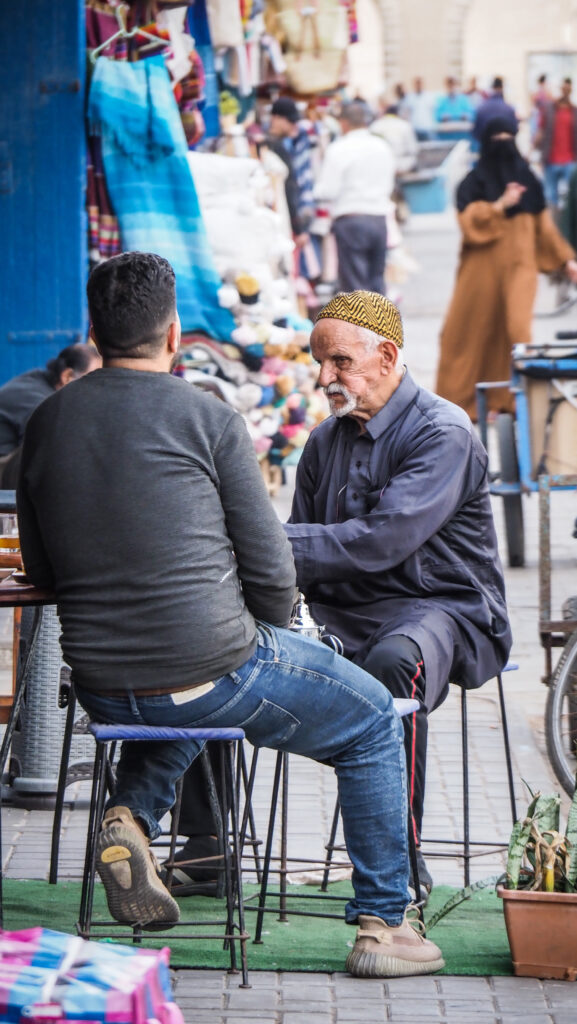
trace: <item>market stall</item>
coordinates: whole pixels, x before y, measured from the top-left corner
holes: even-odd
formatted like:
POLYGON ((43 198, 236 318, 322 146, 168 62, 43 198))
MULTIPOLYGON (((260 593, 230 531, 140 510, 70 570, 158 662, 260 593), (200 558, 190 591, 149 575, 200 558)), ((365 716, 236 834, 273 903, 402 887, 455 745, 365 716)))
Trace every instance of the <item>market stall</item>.
POLYGON ((86 0, 89 250, 92 264, 127 249, 153 250, 164 256, 174 265, 183 335, 182 356, 176 372, 233 405, 245 418, 272 492, 280 477, 269 469, 296 460, 311 428, 329 412, 324 398, 315 386, 316 374, 308 345, 316 296, 304 278, 285 199, 286 164, 268 146, 259 120, 274 96, 330 96, 346 79, 346 46, 356 38, 353 1, 320 0, 301 9, 283 0, 195 0, 189 3, 86 0))

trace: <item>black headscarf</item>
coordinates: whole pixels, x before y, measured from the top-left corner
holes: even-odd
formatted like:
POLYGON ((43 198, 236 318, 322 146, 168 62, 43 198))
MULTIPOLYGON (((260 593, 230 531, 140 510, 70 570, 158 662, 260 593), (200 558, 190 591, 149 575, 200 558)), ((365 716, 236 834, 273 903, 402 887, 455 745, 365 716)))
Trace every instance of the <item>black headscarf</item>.
POLYGON ((460 184, 457 190, 456 201, 459 212, 463 211, 470 203, 481 200, 493 202, 500 198, 509 182, 516 182, 526 186, 526 190, 523 194, 519 203, 505 211, 507 217, 512 217, 522 212, 537 214, 545 208, 545 200, 542 184, 532 171, 528 163, 518 151, 514 137, 517 132, 516 120, 509 116, 505 115, 491 119, 487 124, 482 135, 480 156, 476 165, 460 184), (497 139, 493 136, 506 132, 511 135, 511 139, 497 139))

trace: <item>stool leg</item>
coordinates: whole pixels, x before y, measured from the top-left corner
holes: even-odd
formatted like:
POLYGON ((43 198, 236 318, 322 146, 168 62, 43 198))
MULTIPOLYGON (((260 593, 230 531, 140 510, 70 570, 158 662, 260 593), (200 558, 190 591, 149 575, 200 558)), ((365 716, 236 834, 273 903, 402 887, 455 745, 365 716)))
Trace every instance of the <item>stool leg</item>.
POLYGON ((13 736, 26 690, 26 685, 28 677, 28 670, 32 654, 35 648, 42 619, 42 608, 33 608, 34 613, 29 632, 29 636, 26 648, 22 632, 21 636, 20 645, 23 651, 18 660, 14 698, 6 726, 0 750, 0 782, 3 776, 13 736))
POLYGON ((337 795, 333 816, 329 839, 326 845, 327 855, 324 868, 321 886, 321 891, 327 892, 329 877, 333 854, 335 849, 335 843, 340 813, 340 803, 337 795))
POLYGON ((416 838, 412 810, 409 804, 408 811, 407 825, 408 831, 408 845, 409 861, 412 874, 416 897, 416 905, 419 919, 424 925, 423 904, 419 897, 421 892, 416 849, 416 838))
POLYGON ((468 729, 467 716, 466 689, 462 686, 461 691, 461 725, 462 747, 463 779, 463 847, 464 869, 464 886, 467 887, 470 883, 470 824, 469 801, 469 775, 468 752, 468 729))
POLYGON ((289 764, 289 754, 283 753, 283 776, 281 802, 281 852, 279 876, 279 889, 280 893, 279 902, 279 916, 278 920, 283 923, 287 922, 287 901, 286 897, 287 887, 288 830, 288 806, 289 764))
POLYGON ((60 836, 64 801, 68 771, 76 705, 76 700, 73 688, 71 687, 68 696, 68 704, 61 756, 52 830, 51 853, 49 876, 49 884, 56 884, 58 877, 58 869, 60 836))
MULTIPOLYGON (((205 744, 199 753, 205 780, 207 793, 216 831, 219 851, 222 856, 226 856, 227 837, 225 836, 224 821, 227 812, 223 812, 216 787, 208 750, 205 744)), ((225 893, 225 882, 222 871, 217 870, 217 879, 216 898, 222 898, 225 893)), ((226 799, 222 806, 226 808, 226 799)))
POLYGON ((170 893, 174 868, 174 860, 180 815, 180 811, 182 799, 183 781, 182 776, 175 785, 175 802, 171 814, 171 819, 170 842, 166 870, 166 887, 170 893))
POLYGON ((84 871, 79 916, 77 931, 83 938, 89 938, 92 914, 96 866, 96 851, 98 830, 102 819, 105 797, 107 791, 106 780, 107 755, 105 743, 97 743, 94 766, 93 779, 89 816, 84 871))
POLYGON ((261 842, 257 836, 256 826, 252 804, 252 796, 258 760, 258 748, 254 748, 251 763, 251 767, 247 778, 247 771, 244 747, 241 742, 240 748, 241 766, 241 772, 244 790, 245 803, 240 830, 240 847, 242 856, 246 840, 247 825, 250 827, 250 837, 249 844, 252 848, 256 875, 258 885, 262 879, 262 868, 258 848, 261 842))
POLYGON ((264 859, 256 925, 254 943, 259 945, 262 941, 261 936, 266 905, 268 882, 272 850, 274 829, 284 753, 278 750, 275 766, 271 799, 271 803, 264 859))
POLYGON ((511 751, 510 746, 504 694, 501 674, 499 673, 497 678, 503 737, 505 752, 512 820, 513 826, 517 820, 517 815, 512 764, 511 751))
POLYGON ((234 763, 235 742, 231 741, 221 744, 221 768, 222 790, 221 794, 224 816, 227 805, 227 790, 231 793, 230 810, 232 841, 232 855, 227 835, 224 863, 225 871, 227 910, 227 934, 230 938, 231 973, 237 973, 236 950, 236 942, 238 937, 241 955, 242 988, 249 988, 246 949, 246 934, 244 924, 244 905, 243 901, 238 812, 238 788, 236 784, 240 777, 240 771, 235 776, 234 763), (238 923, 239 935, 235 937, 235 922, 234 918, 235 904, 238 904, 238 923))
MULTIPOLYGON (((234 897, 231 864, 230 845, 227 835, 223 850, 223 859, 225 890, 227 913, 226 935, 224 943, 224 948, 230 947, 230 973, 236 973, 236 948, 234 940, 227 937, 233 935, 234 929, 234 897)), ((222 803, 223 820, 226 820, 227 795, 227 786, 230 786, 232 775, 230 768, 230 744, 224 742, 220 744, 219 757, 220 761, 221 791, 220 796, 222 803)), ((234 783, 231 794, 231 817, 232 815, 232 806, 235 801, 234 783)))

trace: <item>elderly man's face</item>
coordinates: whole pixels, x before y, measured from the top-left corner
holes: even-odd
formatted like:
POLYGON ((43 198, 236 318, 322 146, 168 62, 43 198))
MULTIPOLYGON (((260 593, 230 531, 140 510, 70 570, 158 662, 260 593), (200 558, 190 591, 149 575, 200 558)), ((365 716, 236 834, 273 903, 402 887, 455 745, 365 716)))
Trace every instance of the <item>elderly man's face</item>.
POLYGON ((320 365, 319 382, 328 397, 331 413, 337 417, 348 415, 365 422, 374 416, 386 402, 399 382, 394 372, 397 354, 395 344, 384 340, 373 350, 369 350, 360 335, 357 326, 337 319, 323 319, 318 322, 311 335, 311 350, 314 358, 320 365))

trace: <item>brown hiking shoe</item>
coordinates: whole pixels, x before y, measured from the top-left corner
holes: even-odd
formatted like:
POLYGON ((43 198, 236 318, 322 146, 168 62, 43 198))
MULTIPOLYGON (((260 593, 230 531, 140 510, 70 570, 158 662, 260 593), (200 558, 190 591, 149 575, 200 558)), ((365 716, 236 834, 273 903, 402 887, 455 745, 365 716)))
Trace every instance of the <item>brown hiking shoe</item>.
POLYGON ((432 942, 424 938, 416 928, 422 926, 420 921, 410 922, 406 916, 402 924, 397 927, 388 926, 384 921, 377 917, 360 915, 359 926, 354 947, 347 957, 345 969, 357 977, 397 977, 432 973, 442 968, 445 964, 440 949, 432 942))
POLYGON ((150 850, 147 838, 129 809, 125 807, 113 807, 106 812, 97 841, 97 855, 96 866, 104 886, 110 913, 116 921, 133 926, 138 925, 147 930, 159 930, 173 926, 178 922, 180 914, 178 905, 161 881, 154 856, 150 850))

